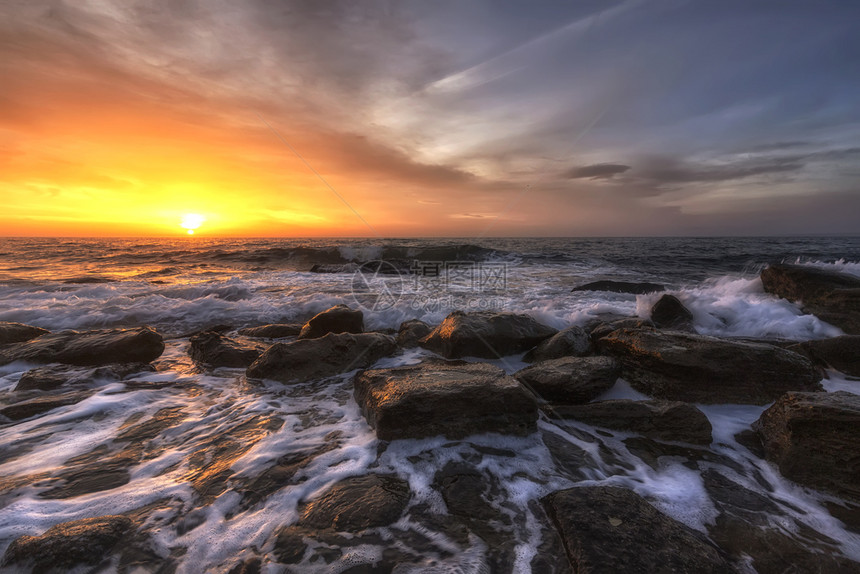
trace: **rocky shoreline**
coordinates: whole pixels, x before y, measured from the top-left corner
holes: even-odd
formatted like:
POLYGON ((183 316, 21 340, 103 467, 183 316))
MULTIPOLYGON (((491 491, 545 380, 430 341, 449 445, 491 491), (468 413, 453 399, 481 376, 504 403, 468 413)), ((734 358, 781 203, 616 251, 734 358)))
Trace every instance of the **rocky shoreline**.
MULTIPOLYGON (((841 553, 835 541, 788 516, 787 509, 738 483, 715 466, 733 467, 718 448, 704 405, 769 405, 755 422, 736 436, 751 458, 769 461, 784 478, 823 494, 830 514, 854 534, 860 529, 860 395, 824 391, 820 382, 830 368, 857 377, 860 352, 860 279, 809 267, 770 265, 761 275, 765 291, 792 301, 845 331, 843 336, 807 342, 753 341, 697 335, 690 311, 668 293, 656 302, 649 319, 613 317, 599 323, 557 331, 526 315, 495 312, 453 312, 436 327, 411 319, 396 332, 365 332, 361 312, 338 304, 303 323, 206 329, 188 337, 188 356, 199 373, 244 368, 246 386, 325 384, 325 380, 357 371, 349 381, 352 398, 378 440, 380 456, 396 441, 442 436, 451 443, 482 433, 539 437, 558 465, 581 485, 546 493, 530 511, 541 519, 541 539, 529 564, 534 572, 801 572, 858 572, 860 565, 841 553), (601 444, 601 433, 625 432, 624 445, 648 466, 679 459, 699 472, 716 513, 705 534, 672 518, 630 488, 589 483, 589 466, 621 464, 601 444), (580 422, 593 429, 577 438, 596 447, 586 450, 547 430, 539 420, 580 422), (649 400, 602 399, 620 377, 649 400), (417 347, 426 351, 419 363, 387 367, 378 362, 417 347), (515 355, 531 365, 509 373, 497 363, 515 355), (780 528, 761 513, 785 517, 780 528)), ((328 563, 341 555, 340 548, 368 545, 387 548, 376 560, 344 572, 389 572, 421 561, 414 551, 416 532, 393 527, 406 519, 429 525, 455 542, 479 539, 487 548, 491 571, 509 571, 513 553, 510 533, 522 515, 498 511, 499 483, 478 456, 472 463, 452 462, 436 470, 431 488, 445 504, 446 514, 415 501, 417 486, 396 475, 372 472, 346 477, 296 504, 296 519, 273 530, 263 547, 223 568, 232 574, 258 572, 269 564, 328 563)), ((19 361, 46 365, 27 370, 0 403, 0 427, 5 429, 88 399, 103 385, 125 381, 127 389, 159 384, 135 381, 139 373, 154 372, 166 340, 152 328, 53 333, 27 325, 0 322, 0 366, 19 361)), ((161 556, 151 545, 152 517, 173 503, 166 501, 133 511, 60 523, 37 535, 23 535, 9 542, 2 564, 33 572, 113 563, 119 571, 176 569, 180 555, 161 556)), ((339 443, 338 435, 275 461, 262 475, 238 481, 231 466, 257 442, 286 425, 282 416, 260 414, 213 436, 183 468, 200 504, 175 519, 176 532, 194 530, 207 505, 226 492, 236 492, 245 510, 294 483, 304 469, 339 443)), ((0 477, 0 504, 6 507, 21 489, 36 488, 40 498, 64 500, 117 488, 132 481, 132 469, 159 456, 147 442, 181 425, 187 414, 171 406, 144 420, 129 419, 112 441, 66 463, 52 475, 0 477)), ((661 285, 606 282, 581 288, 625 289, 635 293, 662 291, 661 285)), ((28 454, 32 445, 1 450, 4 461, 28 454)), ((517 453, 500 451, 487 456, 513 457, 517 453)))

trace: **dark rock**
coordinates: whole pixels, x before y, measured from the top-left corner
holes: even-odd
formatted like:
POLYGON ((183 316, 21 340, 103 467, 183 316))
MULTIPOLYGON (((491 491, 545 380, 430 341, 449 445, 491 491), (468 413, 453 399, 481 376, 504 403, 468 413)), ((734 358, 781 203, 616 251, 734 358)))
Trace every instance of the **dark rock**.
POLYGON ((108 515, 99 517, 67 522, 55 525, 39 536, 22 536, 12 542, 6 551, 3 561, 4 565, 31 563, 35 572, 45 571, 51 569, 66 570, 81 564, 95 565, 106 559, 117 544, 134 527, 129 517, 108 515))
POLYGON ((355 533, 370 528, 388 525, 398 520, 407 506, 410 496, 408 483, 396 477, 370 474, 345 479, 335 484, 324 494, 306 504, 302 510, 299 525, 305 527, 355 533))
POLYGON ((49 411, 57 408, 70 405, 75 404, 89 397, 92 393, 79 391, 34 398, 22 401, 0 408, 0 415, 4 416, 13 421, 20 421, 49 411))
POLYGON ((543 441, 556 465, 574 480, 583 480, 587 478, 587 474, 583 470, 594 467, 596 463, 590 454, 585 450, 576 444, 558 435, 551 432, 543 432, 541 435, 543 441))
POLYGON ((84 368, 72 366, 60 365, 45 366, 30 370, 24 373, 15 387, 14 391, 41 390, 53 390, 63 386, 87 384, 100 380, 111 381, 120 381, 131 375, 143 372, 152 372, 156 369, 150 364, 138 363, 111 365, 95 368, 84 368))
POLYGON ((487 358, 494 358, 524 352, 555 334, 557 330, 539 323, 529 315, 522 315, 481 311, 470 313, 455 311, 447 316, 444 321, 428 335, 420 341, 420 345, 447 358, 459 358, 467 356, 487 358))
POLYGON ((523 435, 535 430, 537 411, 535 400, 515 379, 507 375, 499 368, 490 364, 432 361, 417 365, 387 369, 369 370, 358 374, 354 381, 356 400, 368 422, 380 439, 418 438, 442 434, 449 438, 460 438, 473 434, 489 432, 523 435))
POLYGON ((437 471, 434 477, 434 487, 440 491, 450 514, 471 521, 475 520, 484 521, 498 519, 500 514, 488 503, 488 484, 483 475, 474 467, 466 463, 449 462, 441 470, 437 471))
POLYGON ((88 331, 81 332, 67 331, 46 334, 26 342, 16 343, 0 348, 0 364, 21 360, 39 363, 60 363, 85 366, 118 363, 147 363, 159 357, 164 349, 163 337, 150 327, 142 328, 88 331))
POLYGON ((247 368, 259 357, 262 351, 252 346, 246 346, 215 331, 207 331, 191 336, 189 354, 196 363, 211 367, 247 368))
POLYGON ((610 389, 615 383, 620 375, 620 364, 612 357, 565 357, 558 359, 543 361, 514 373, 515 378, 546 400, 556 404, 579 404, 589 402, 610 389))
POLYGON ((0 321, 0 345, 3 345, 28 341, 48 333, 48 330, 37 327, 19 323, 0 321))
POLYGON ((602 280, 578 286, 573 288, 571 292, 584 291, 601 291, 618 293, 639 294, 645 294, 655 292, 661 292, 665 290, 664 285, 646 282, 627 282, 606 280, 602 280))
POLYGON ((238 563, 227 573, 230 574, 260 574, 262 570, 262 560, 258 557, 253 557, 238 563))
POLYGON ((793 390, 810 391, 820 390, 819 373, 807 358, 787 350, 765 344, 743 343, 699 335, 669 331, 621 329, 598 340, 598 348, 610 355, 618 357, 622 363, 622 377, 630 382, 635 389, 658 398, 713 404, 724 403, 763 404, 774 400, 785 392, 793 390))
POLYGON ((403 348, 413 348, 419 346, 419 340, 427 336, 433 329, 431 326, 417 319, 412 319, 402 323, 399 327, 397 337, 397 345, 403 348))
POLYGON ((592 328, 590 332, 590 338, 595 344, 599 339, 612 333, 620 329, 629 329, 640 330, 655 329, 656 327, 652 321, 639 319, 634 317, 629 317, 609 322, 599 323, 592 328))
POLYGON ((768 498, 738 484, 712 468, 708 468, 701 473, 705 489, 719 511, 731 512, 741 516, 750 521, 760 521, 763 525, 767 523, 767 518, 761 513, 782 514, 780 508, 768 498))
POLYGON ((672 295, 666 294, 661 297, 651 308, 651 319, 658 328, 672 329, 684 331, 693 331, 693 315, 681 302, 678 298, 672 295))
POLYGON ((280 530, 276 537, 273 552, 278 562, 286 564, 295 564, 301 561, 307 550, 307 545, 300 530, 293 527, 287 527, 280 530))
POLYGON ((752 453, 760 458, 764 458, 765 456, 764 448, 760 437, 757 432, 756 432, 751 429, 747 429, 734 435, 734 439, 741 445, 747 448, 752 453))
POLYGON ((860 377, 860 335, 846 335, 826 339, 809 341, 791 345, 788 349, 806 356, 818 363, 829 366, 848 375, 860 377))
POLYGON ((658 440, 680 441, 696 444, 710 444, 712 440, 712 427, 706 415, 694 406, 688 403, 659 400, 637 401, 620 399, 595 402, 581 405, 559 406, 548 411, 551 415, 563 418, 570 418, 598 426, 620 430, 634 431, 658 440))
POLYGON ((857 432, 860 427, 860 396, 842 391, 833 393, 786 393, 763 413, 752 427, 761 435, 767 459, 777 464, 781 472, 785 477, 805 485, 815 487, 855 501, 860 500, 860 441, 857 437, 857 432))
POLYGON ((524 362, 537 362, 571 356, 580 357, 591 354, 593 347, 589 334, 579 326, 572 326, 557 333, 551 337, 543 341, 523 357, 524 362))
POLYGON ((260 326, 244 328, 238 330, 239 335, 255 338, 267 338, 271 339, 298 336, 303 326, 299 324, 269 324, 260 326))
POLYGON ((319 338, 329 333, 363 333, 363 313, 359 310, 354 310, 343 304, 338 304, 316 315, 307 322, 302 328, 299 335, 299 339, 310 339, 319 338))
POLYGON ((640 436, 627 438, 622 441, 630 453, 636 456, 655 470, 660 470, 662 465, 660 459, 668 456, 674 464, 680 461, 684 466, 693 470, 700 470, 702 461, 721 465, 740 473, 744 472, 744 466, 727 456, 715 453, 707 448, 661 442, 640 436))
POLYGON ((332 376, 359 368, 367 368, 381 358, 391 354, 397 349, 393 337, 376 333, 351 334, 347 333, 337 334, 330 333, 320 338, 299 340, 288 343, 275 343, 254 362, 247 370, 247 377, 271 379, 286 383, 298 383, 332 376))
POLYGON ((701 534, 663 514, 637 494, 623 488, 598 486, 574 488, 550 494, 542 500, 547 511, 562 536, 567 554, 574 572, 677 572, 725 574, 736 572, 720 552, 701 534))

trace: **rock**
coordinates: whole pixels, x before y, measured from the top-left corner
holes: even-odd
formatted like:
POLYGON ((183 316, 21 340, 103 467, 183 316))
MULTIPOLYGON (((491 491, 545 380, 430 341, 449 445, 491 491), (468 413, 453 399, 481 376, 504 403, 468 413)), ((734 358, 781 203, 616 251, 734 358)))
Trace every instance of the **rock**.
POLYGON ((26 342, 16 343, 0 348, 0 365, 19 360, 41 363, 60 363, 85 366, 105 365, 115 363, 148 363, 159 357, 164 349, 163 337, 150 326, 132 329, 101 330, 80 332, 68 331, 46 334, 26 342))
POLYGON ((673 572, 727 574, 735 572, 722 553, 701 534, 663 514, 637 494, 623 488, 595 486, 574 488, 556 492, 545 497, 542 502, 561 535, 574 572, 673 572))
POLYGON ((191 337, 190 342, 189 354, 196 363, 214 368, 219 367, 247 368, 262 354, 260 349, 244 345, 215 331, 205 331, 191 337))
POLYGON ((433 329, 431 326, 417 319, 412 319, 402 323, 399 327, 397 337, 397 345, 403 348, 413 348, 419 346, 419 340, 428 335, 433 329))
POLYGON ((539 323, 528 315, 482 311, 470 313, 455 311, 447 316, 444 321, 419 342, 422 346, 447 358, 459 358, 467 356, 486 358, 494 358, 524 352, 555 334, 557 330, 539 323))
POLYGON ((848 375, 860 377, 860 335, 846 335, 825 339, 808 341, 789 346, 789 350, 800 353, 816 362, 829 366, 848 375))
POLYGON ((543 361, 514 373, 515 378, 546 400, 556 404, 581 404, 592 400, 610 389, 615 383, 620 375, 620 364, 612 357, 565 357, 558 359, 543 361))
POLYGON ((359 310, 353 310, 344 304, 339 304, 314 316, 303 326, 299 334, 299 339, 310 339, 319 338, 329 333, 363 333, 363 313, 359 310))
POLYGON ((37 327, 19 323, 0 321, 0 345, 3 345, 28 341, 48 333, 48 330, 37 327))
POLYGON ((128 364, 109 365, 93 369, 62 365, 56 365, 41 367, 29 370, 22 375, 14 390, 18 391, 37 390, 53 390, 63 386, 88 384, 98 380, 115 381, 120 381, 134 374, 155 371, 154 367, 147 363, 130 363, 128 364))
POLYGON ((268 324, 262 326, 243 328, 238 330, 239 335, 255 338, 267 338, 271 339, 297 336, 301 331, 303 325, 295 324, 268 324))
POLYGON ((777 464, 783 476, 799 483, 821 489, 855 501, 860 500, 860 441, 857 437, 857 432, 860 427, 860 396, 841 391, 833 393, 810 393, 794 392, 785 394, 763 413, 752 427, 760 434, 767 459, 777 464))
POLYGON ((633 317, 629 317, 609 322, 600 323, 594 326, 590 332, 590 337, 594 345, 601 338, 611 333, 620 329, 655 329, 656 325, 650 320, 644 320, 633 317))
POLYGON ((666 294, 661 297, 651 308, 651 320, 658 328, 671 329, 686 331, 693 331, 693 315, 681 302, 678 298, 672 295, 666 294))
POLYGON ((34 572, 43 572, 51 569, 66 570, 81 564, 95 565, 107 558, 115 546, 133 528, 133 522, 126 516, 108 515, 57 524, 39 536, 22 536, 12 542, 4 554, 3 565, 32 563, 34 572))
POLYGON ((658 398, 713 404, 722 403, 765 404, 792 390, 809 391, 821 390, 819 373, 809 359, 790 351, 766 344, 744 343, 693 334, 669 331, 620 329, 598 340, 598 348, 607 354, 615 356, 622 361, 622 375, 636 390, 658 398))
POLYGON ((537 409, 535 400, 514 378, 507 375, 497 366, 481 363, 431 361, 416 365, 387 369, 368 370, 358 374, 354 381, 356 400, 368 422, 380 439, 387 440, 443 435, 449 438, 460 438, 473 434, 489 432, 524 435, 536 429, 537 409))
POLYGON ((838 327, 849 334, 860 334, 860 278, 852 275, 806 266, 783 264, 772 264, 763 270, 760 277, 765 291, 795 302, 801 303, 804 311, 816 315, 821 319, 838 327))
POLYGON ((555 406, 546 412, 552 415, 563 418, 570 418, 598 426, 614 429, 638 432, 648 437, 659 440, 678 441, 696 444, 710 444, 712 440, 712 427, 706 415, 699 409, 689 403, 658 400, 641 401, 623 400, 606 400, 581 405, 555 406))
POLYGON ((280 530, 276 537, 273 552, 278 562, 286 564, 295 564, 301 561, 307 549, 307 545, 305 542, 300 530, 293 527, 287 527, 280 530))
POLYGON ((618 293, 639 294, 645 294, 655 292, 661 292, 665 290, 664 285, 646 282, 627 282, 607 280, 602 280, 574 287, 571 292, 584 291, 601 291, 618 293))
POLYGON ((590 336, 581 327, 571 326, 543 341, 523 357, 524 362, 536 362, 570 356, 581 357, 591 354, 593 348, 590 336))
POLYGON ((44 396, 18 402, 11 405, 0 408, 0 415, 4 416, 13 421, 20 421, 49 411, 57 408, 74 404, 89 397, 93 393, 87 392, 70 392, 57 395, 44 396))
POLYGON ((271 379, 286 383, 296 383, 333 376, 350 370, 369 367, 379 359, 392 353, 397 349, 393 337, 377 333, 351 334, 347 333, 337 334, 329 333, 323 337, 314 339, 305 339, 287 343, 275 343, 247 368, 247 377, 271 379))
POLYGON ((469 521, 486 521, 500 518, 498 511, 491 506, 487 500, 488 490, 487 480, 476 467, 465 463, 452 461, 447 463, 442 469, 436 472, 433 485, 440 491, 450 514, 469 521))
POLYGON ((299 526, 355 533, 373 527, 386 526, 398 520, 409 502, 410 494, 408 483, 400 478, 375 474, 346 478, 332 486, 326 493, 310 502, 302 509, 299 521, 299 526))

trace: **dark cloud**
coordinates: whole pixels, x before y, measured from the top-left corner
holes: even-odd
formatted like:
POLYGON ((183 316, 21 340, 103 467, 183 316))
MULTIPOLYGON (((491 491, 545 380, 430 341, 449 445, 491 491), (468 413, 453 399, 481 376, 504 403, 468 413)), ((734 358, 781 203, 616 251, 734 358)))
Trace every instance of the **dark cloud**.
POLYGON ((609 179, 616 175, 621 174, 631 169, 628 165, 609 163, 602 163, 576 167, 564 172, 563 176, 572 179, 609 179))
POLYGON ((784 156, 784 157, 760 159, 756 158, 717 164, 695 163, 668 157, 652 158, 636 169, 637 177, 659 184, 713 183, 744 179, 750 177, 801 171, 805 167, 804 156, 784 156))

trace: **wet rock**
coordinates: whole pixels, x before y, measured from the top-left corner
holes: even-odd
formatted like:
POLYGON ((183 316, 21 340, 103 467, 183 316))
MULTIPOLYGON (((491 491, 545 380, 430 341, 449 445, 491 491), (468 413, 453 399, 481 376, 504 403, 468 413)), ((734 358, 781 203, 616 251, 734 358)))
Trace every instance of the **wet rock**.
POLYGON ((487 499, 488 484, 483 475, 474 467, 466 463, 450 462, 434 475, 434 487, 440 491, 450 514, 469 520, 487 521, 498 518, 498 513, 489 503, 487 499))
POLYGON ((261 558, 255 557, 253 558, 249 558, 236 564, 227 574, 260 574, 262 570, 262 563, 261 558))
POLYGON ((659 328, 680 330, 681 331, 694 331, 693 326, 693 315, 681 302, 678 298, 672 295, 666 294, 661 297, 651 308, 651 321, 659 328))
POLYGON ((365 371, 357 375, 354 381, 356 400, 368 422, 380 439, 387 440, 444 435, 449 438, 460 438, 473 434, 489 432, 523 435, 534 431, 537 418, 536 400, 515 380, 499 368, 485 363, 430 361, 418 365, 365 371))
POLYGON ((189 354, 196 363, 214 368, 219 367, 246 368, 252 364, 261 354, 261 350, 251 346, 246 346, 220 333, 213 331, 207 331, 191 336, 189 354))
POLYGON ((307 544, 305 543, 303 534, 301 530, 294 527, 287 527, 280 530, 276 536, 273 552, 278 562, 286 564, 295 564, 301 561, 307 550, 307 544))
POLYGON ((655 470, 660 470, 662 466, 660 459, 664 457, 669 457, 673 463, 681 459, 684 466, 693 470, 700 470, 701 465, 699 463, 703 461, 721 465, 740 473, 744 472, 743 466, 730 457, 716 453, 706 448, 666 443, 639 436, 627 438, 622 441, 631 454, 636 456, 655 470))
POLYGON ((746 447, 751 452, 760 458, 764 458, 765 456, 764 448, 759 434, 751 429, 746 429, 734 435, 734 439, 742 446, 746 447))
POLYGON ((322 337, 329 333, 363 333, 363 313, 359 310, 354 310, 343 304, 338 304, 316 315, 307 322, 302 328, 299 335, 299 339, 312 339, 322 337))
POLYGON ((377 333, 351 334, 347 333, 337 334, 330 333, 320 338, 299 340, 288 343, 275 343, 256 360, 247 370, 247 376, 251 378, 271 379, 285 383, 298 383, 332 376, 356 369, 369 367, 378 360, 393 353, 396 349, 396 343, 392 337, 377 333))
POLYGON ((402 323, 399 327, 397 337, 397 345, 403 348, 413 348, 419 346, 419 340, 427 336, 433 329, 431 326, 417 319, 412 319, 402 323))
POLYGON ((759 521, 763 524, 767 522, 766 516, 761 513, 782 514, 780 508, 768 498, 733 481, 714 469, 708 468, 701 473, 705 489, 718 510, 731 512, 738 515, 751 522, 759 521))
POLYGON ((12 421, 19 421, 30 418, 61 407, 75 404, 91 396, 91 392, 79 391, 46 396, 42 396, 22 401, 0 408, 0 414, 12 421))
POLYGON ((580 357, 591 354, 593 347, 589 334, 579 326, 571 326, 557 333, 551 337, 543 341, 523 357, 524 362, 537 362, 571 356, 580 357))
POLYGON ((575 572, 686 572, 725 574, 736 572, 721 553, 701 534, 663 514, 637 494, 623 488, 598 486, 566 489, 549 495, 541 500, 562 537, 569 560, 575 572))
POLYGON ((375 474, 346 478, 335 484, 324 494, 306 504, 302 510, 299 522, 299 526, 321 529, 332 529, 337 531, 354 533, 370 528, 388 525, 398 520, 403 513, 410 498, 409 484, 400 478, 375 474))
POLYGON ((0 321, 0 345, 24 342, 28 341, 48 333, 48 330, 37 327, 19 323, 0 321))
POLYGON ((420 341, 421 346, 449 358, 473 357, 494 358, 524 352, 555 334, 557 330, 539 323, 530 316, 510 313, 480 312, 467 313, 456 311, 447 316, 444 321, 428 335, 420 341))
POLYGON ((581 405, 557 406, 548 411, 551 416, 575 419, 592 425, 621 430, 638 432, 653 439, 686 442, 696 444, 710 444, 712 440, 712 427, 706 415, 696 407, 688 403, 659 400, 639 401, 621 399, 594 402, 581 405))
POLYGON ((159 357, 164 349, 163 337, 150 327, 131 329, 100 330, 79 332, 67 331, 46 334, 29 341, 8 345, 0 349, 0 365, 19 360, 41 363, 60 363, 84 366, 105 365, 115 363, 148 363, 159 357))
POLYGON ((110 515, 62 523, 55 525, 39 536, 23 536, 13 541, 6 551, 3 560, 3 565, 24 564, 32 564, 33 571, 40 572, 52 569, 66 570, 82 564, 95 565, 106 559, 122 538, 126 536, 133 527, 132 521, 125 516, 110 515))
POLYGON ((514 377, 547 401, 556 404, 579 404, 589 402, 610 389, 615 383, 620 375, 620 364, 612 357, 565 357, 558 359, 543 361, 514 373, 514 377))
POLYGON ((89 384, 98 380, 111 381, 120 381, 132 375, 144 372, 154 372, 155 368, 151 364, 145 363, 132 363, 128 364, 110 365, 93 369, 62 365, 52 365, 29 370, 22 375, 14 390, 18 391, 39 390, 47 391, 66 386, 89 384))
POLYGON ((818 363, 831 367, 848 375, 860 377, 860 335, 846 335, 826 339, 809 341, 791 345, 788 349, 806 356, 818 363))
POLYGON ((589 453, 579 446, 565 438, 551 432, 543 432, 541 436, 542 440, 549 451, 551 456, 560 469, 564 471, 569 477, 575 480, 582 480, 586 479, 585 469, 592 468, 597 464, 589 453))
POLYGON ((622 375, 636 390, 659 398, 711 404, 722 403, 763 404, 774 400, 788 390, 811 391, 821 390, 819 373, 807 358, 790 351, 765 344, 745 343, 686 333, 666 331, 620 329, 598 340, 598 348, 607 354, 615 356, 622 362, 622 375))
POLYGON ((857 437, 857 431, 860 427, 860 395, 841 391, 833 393, 786 393, 763 413, 752 427, 761 435, 767 459, 777 464, 783 476, 799 483, 821 489, 855 501, 860 500, 860 441, 857 437))
POLYGON ((600 339, 620 329, 627 329, 640 330, 655 329, 656 327, 652 321, 630 317, 607 322, 599 323, 590 330, 590 338, 595 344, 600 339))
POLYGON ((243 336, 255 338, 269 338, 271 339, 298 336, 303 326, 299 324, 268 324, 260 326, 244 328, 238 330, 238 334, 243 336))
POLYGON ((638 294, 645 294, 655 292, 661 292, 665 290, 664 285, 646 282, 629 282, 606 280, 602 280, 574 287, 571 292, 584 291, 599 291, 619 293, 638 294))

